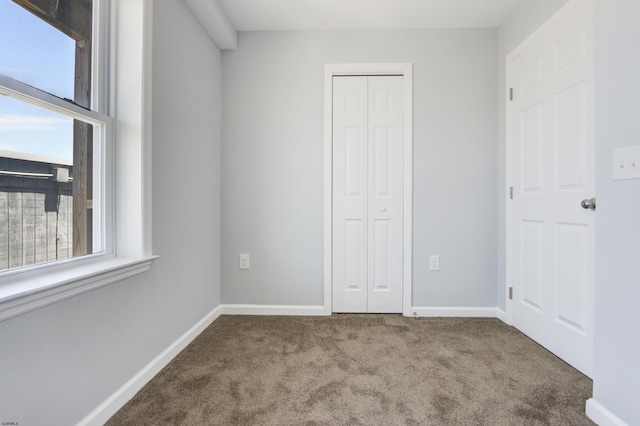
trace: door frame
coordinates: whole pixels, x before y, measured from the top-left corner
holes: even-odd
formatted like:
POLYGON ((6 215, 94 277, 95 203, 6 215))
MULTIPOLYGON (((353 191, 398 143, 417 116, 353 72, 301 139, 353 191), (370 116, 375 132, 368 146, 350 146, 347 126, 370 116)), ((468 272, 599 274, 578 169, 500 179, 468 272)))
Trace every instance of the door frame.
POLYGON ((413 63, 346 63, 344 64, 326 64, 324 76, 324 228, 324 315, 332 315, 332 271, 333 267, 332 256, 332 229, 333 193, 332 189, 333 159, 333 140, 332 136, 333 124, 332 115, 333 93, 333 76, 353 76, 400 75, 404 77, 404 108, 403 125, 404 129, 403 164, 404 169, 403 196, 403 295, 402 312, 404 316, 411 316, 412 299, 412 226, 413 176, 412 168, 413 162, 413 63))
MULTIPOLYGON (((588 33, 592 35, 594 31, 592 0, 570 0, 515 48, 506 56, 505 100, 506 104, 505 148, 506 178, 505 199, 506 203, 505 249, 505 322, 509 325, 513 325, 513 301, 509 297, 509 290, 514 284, 512 262, 512 248, 513 231, 512 227, 513 211, 510 201, 510 188, 514 186, 515 178, 513 171, 512 157, 513 153, 512 124, 513 113, 511 103, 509 99, 510 90, 513 86, 514 75, 512 64, 515 58, 520 54, 543 34, 558 20, 573 12, 574 8, 584 1, 588 2, 589 12, 589 28, 588 33)), ((593 78, 594 70, 592 68, 590 73, 591 87, 591 103, 594 97, 593 78)), ((593 37, 589 37, 587 41, 589 49, 593 52, 593 37)), ((593 117, 595 106, 592 102, 591 117, 593 117)), ((592 128, 591 137, 595 137, 595 132, 592 128)), ((591 152, 590 158, 595 158, 595 153, 591 152)), ((593 310, 592 317, 589 321, 593 324, 593 310)), ((592 294, 595 289, 591 289, 592 294)))

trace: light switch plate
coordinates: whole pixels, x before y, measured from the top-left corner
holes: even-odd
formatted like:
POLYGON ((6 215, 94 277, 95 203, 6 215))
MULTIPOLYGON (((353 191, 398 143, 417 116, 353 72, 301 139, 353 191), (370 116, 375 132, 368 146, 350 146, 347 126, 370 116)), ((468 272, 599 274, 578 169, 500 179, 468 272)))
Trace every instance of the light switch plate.
POLYGON ((439 255, 431 255, 429 259, 429 270, 432 271, 439 271, 440 269, 440 262, 439 255))
POLYGON ((635 146, 633 147, 618 149, 614 151, 614 180, 640 179, 640 146, 635 146))
POLYGON ((250 255, 248 254, 240 254, 240 258, 239 267, 241 270, 246 270, 250 269, 250 255))

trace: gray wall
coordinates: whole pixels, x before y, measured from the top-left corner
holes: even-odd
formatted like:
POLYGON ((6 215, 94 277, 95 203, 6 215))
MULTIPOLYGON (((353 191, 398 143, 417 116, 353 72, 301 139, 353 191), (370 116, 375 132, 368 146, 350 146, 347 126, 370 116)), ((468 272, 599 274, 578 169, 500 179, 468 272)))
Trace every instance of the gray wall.
POLYGON ((631 426, 640 424, 640 317, 637 312, 640 294, 640 180, 624 181, 613 181, 613 150, 624 147, 640 145, 640 121, 637 116, 640 109, 640 54, 634 41, 640 40, 640 27, 638 23, 640 4, 637 0, 595 0, 595 17, 596 34, 595 49, 596 147, 596 192, 598 200, 596 235, 596 274, 594 399, 631 426))
POLYGON ((219 304, 219 226, 220 56, 218 50, 179 0, 155 0, 154 11, 153 220, 154 252, 161 256, 153 265, 150 272, 0 323, 0 378, 0 414, 3 421, 15 421, 23 425, 71 425, 83 418, 156 356, 219 304))
POLYGON ((506 200, 507 193, 506 180, 506 101, 507 97, 506 90, 506 57, 513 50, 563 6, 569 1, 567 0, 524 0, 506 21, 499 27, 499 48, 498 65, 499 69, 498 96, 498 118, 499 140, 497 156, 498 160, 497 202, 498 206, 497 212, 498 216, 498 260, 497 265, 498 285, 497 292, 498 306, 504 310, 506 301, 505 293, 506 281, 506 200))
POLYGON ((497 30, 445 30, 240 33, 239 50, 223 52, 222 240, 222 303, 323 305, 323 141, 324 65, 328 63, 370 62, 413 62, 414 68, 414 306, 496 306, 497 200, 497 30), (252 270, 238 270, 238 255, 241 251, 251 253, 252 270), (430 254, 441 255, 441 272, 428 272, 427 261, 430 254))

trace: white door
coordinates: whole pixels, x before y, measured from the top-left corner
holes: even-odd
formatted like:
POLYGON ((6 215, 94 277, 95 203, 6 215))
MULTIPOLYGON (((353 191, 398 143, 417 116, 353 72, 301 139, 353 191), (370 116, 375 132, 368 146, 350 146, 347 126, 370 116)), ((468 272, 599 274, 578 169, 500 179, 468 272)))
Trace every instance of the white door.
POLYGON ((333 78, 333 201, 332 307, 334 312, 402 313, 403 216, 403 76, 341 76, 333 78))
POLYGON ((509 76, 513 92, 513 101, 509 103, 510 114, 511 182, 513 189, 509 237, 510 284, 513 288, 512 315, 513 325, 586 375, 591 375, 593 359, 594 229, 595 211, 583 208, 580 202, 594 198, 594 149, 591 24, 589 1, 577 1, 561 11, 519 51, 509 59, 509 76))

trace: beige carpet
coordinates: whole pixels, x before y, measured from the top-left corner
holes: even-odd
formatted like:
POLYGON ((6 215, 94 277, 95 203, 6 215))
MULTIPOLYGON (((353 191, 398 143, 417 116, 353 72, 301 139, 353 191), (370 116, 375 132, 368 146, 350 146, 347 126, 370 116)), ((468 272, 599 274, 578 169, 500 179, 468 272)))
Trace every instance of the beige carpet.
POLYGON ((109 425, 455 425, 592 425, 584 413, 585 401, 592 395, 592 381, 516 330, 495 319, 418 319, 392 315, 335 315, 330 317, 276 317, 222 316, 209 327, 109 421, 109 425))

